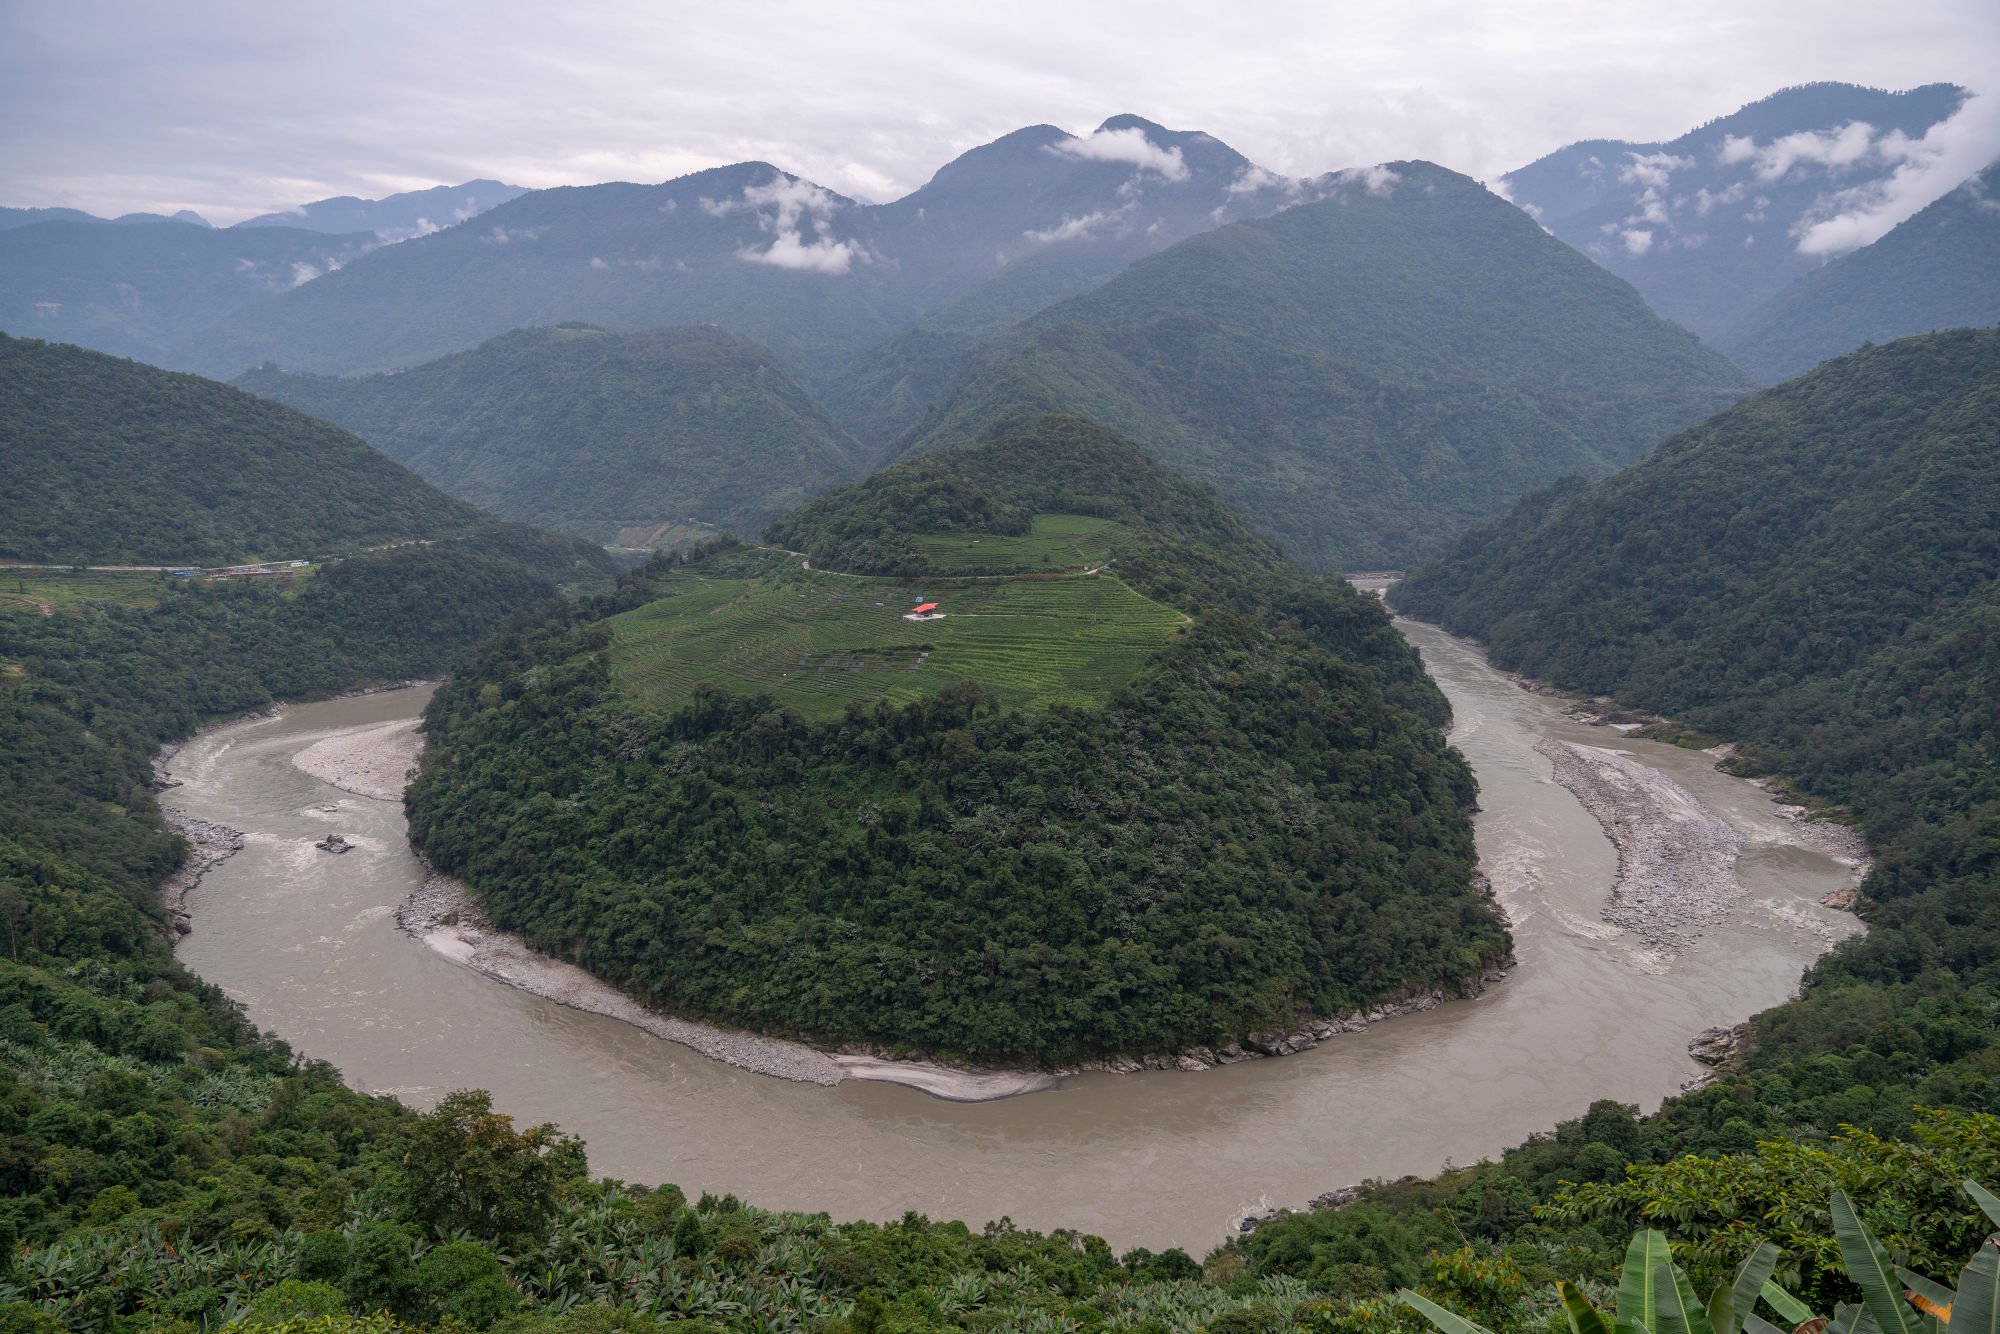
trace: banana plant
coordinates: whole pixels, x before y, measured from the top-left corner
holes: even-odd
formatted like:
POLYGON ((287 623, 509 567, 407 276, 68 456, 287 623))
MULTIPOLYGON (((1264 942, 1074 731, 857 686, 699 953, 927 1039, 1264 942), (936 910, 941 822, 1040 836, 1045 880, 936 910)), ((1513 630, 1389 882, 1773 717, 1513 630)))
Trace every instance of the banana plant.
MULTIPOLYGON (((1835 1191, 1829 1204, 1844 1270, 1864 1295, 1860 1305, 1840 1304, 1832 1317, 1821 1317, 1771 1279, 1781 1252, 1767 1241, 1746 1258, 1731 1281, 1718 1285, 1706 1303, 1698 1303, 1687 1275, 1671 1262, 1666 1236, 1651 1228, 1634 1235, 1622 1270, 1616 1315, 1607 1319, 1571 1282, 1558 1283, 1558 1297, 1572 1334, 1948 1334, 2000 1334, 2000 1232, 1988 1238, 1968 1261, 1954 1289, 1898 1266, 1861 1219, 1845 1192, 1835 1191), (1760 1299, 1785 1323, 1780 1326, 1755 1313, 1760 1299)), ((1397 1297, 1444 1334, 1491 1334, 1485 1328, 1405 1288, 1397 1297)), ((2000 1198, 1973 1181, 1962 1185, 1996 1229, 2000 1229, 2000 1198)))

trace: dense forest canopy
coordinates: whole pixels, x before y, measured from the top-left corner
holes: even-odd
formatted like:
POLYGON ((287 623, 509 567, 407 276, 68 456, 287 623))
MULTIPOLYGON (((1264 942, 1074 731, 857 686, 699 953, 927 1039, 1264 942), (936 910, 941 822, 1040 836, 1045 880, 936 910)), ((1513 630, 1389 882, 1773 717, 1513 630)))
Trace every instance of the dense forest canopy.
POLYGON ((393 542, 467 533, 492 522, 481 512, 434 489, 360 440, 311 417, 216 383, 69 346, 0 336, 0 456, 6 463, 7 485, 0 489, 0 560, 72 563, 220 564, 254 558, 315 557, 393 542))
POLYGON ((690 520, 752 537, 772 518, 856 475, 859 450, 769 352, 712 326, 617 334, 589 325, 511 331, 472 350, 394 374, 346 378, 288 374, 267 366, 238 378, 237 386, 345 427, 446 491, 503 516, 611 542, 624 530, 690 520))
POLYGON ((1894 1180, 1906 1202, 1884 1213, 1914 1246, 1947 1244, 1916 1220, 1959 1218, 1957 1180, 1989 1160, 2000 1134, 1988 1113, 2000 1102, 2000 860, 2000 789, 1996 785, 2000 538, 2000 333, 1981 330, 1915 338, 1849 355, 1731 409, 1605 482, 1553 487, 1410 576, 1391 592, 1398 609, 1486 639, 1496 663, 1658 711, 1740 743, 1739 769, 1774 769, 1814 798, 1843 803, 1868 833, 1878 857, 1862 888, 1868 932, 1837 947, 1808 973, 1801 998, 1755 1017, 1746 1056, 1711 1087, 1674 1099, 1642 1121, 1609 1104, 1490 1163, 1379 1192, 1360 1210, 1319 1211, 1261 1228, 1245 1245, 1261 1272, 1405 1282, 1423 1277, 1416 1251, 1470 1243, 1510 1255, 1590 1250, 1590 1236, 1662 1219, 1711 1276, 1742 1259, 1751 1235, 1777 1235, 1791 1265, 1846 1301, 1854 1290, 1828 1270, 1826 1192, 1894 1180))
POLYGON ((1401 567, 1530 489, 1572 472, 1604 473, 1731 401, 1749 386, 1741 372, 1686 333, 1657 318, 1630 287, 1568 248, 1476 182, 1428 163, 1404 162, 1322 181, 1327 197, 1260 220, 1220 227, 1137 263, 1101 288, 1045 309, 973 358, 971 372, 898 446, 906 455, 968 444, 1020 411, 1075 411, 1111 425, 1171 468, 1210 485, 1309 567, 1353 570, 1401 567))
MULTIPOLYGON (((711 682, 657 712, 618 684, 609 617, 689 593, 683 571, 656 565, 599 603, 550 613, 501 640, 438 694, 428 721, 434 744, 408 799, 414 840, 443 868, 467 879, 496 921, 661 1007, 761 1029, 970 1059, 1050 1062, 1216 1046, 1415 991, 1470 988, 1507 950, 1505 927, 1471 883, 1470 775, 1439 734, 1443 703, 1371 599, 1289 568, 1214 501, 1091 422, 1042 417, 978 449, 904 465, 813 505, 773 529, 841 570, 884 561, 922 571, 897 538, 936 531, 1022 532, 1038 513, 1087 513, 1120 521, 1115 574, 1029 574, 1017 580, 1116 580, 1191 619, 1103 702, 1009 708, 973 674, 898 707, 860 702, 817 722, 768 694, 734 694, 742 655, 719 656, 711 682)), ((704 578, 779 578, 727 548, 692 567, 704 578)))

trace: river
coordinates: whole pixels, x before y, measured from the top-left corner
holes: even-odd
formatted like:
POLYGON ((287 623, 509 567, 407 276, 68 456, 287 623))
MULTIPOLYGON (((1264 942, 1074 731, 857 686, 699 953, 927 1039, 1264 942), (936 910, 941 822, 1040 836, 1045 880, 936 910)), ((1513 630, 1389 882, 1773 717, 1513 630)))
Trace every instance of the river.
POLYGON ((353 1085, 424 1107, 455 1087, 486 1087, 518 1121, 554 1121, 584 1138, 597 1173, 846 1218, 894 1219, 904 1212, 1099 1233, 1117 1248, 1182 1246, 1201 1256, 1253 1207, 1302 1204, 1314 1194, 1365 1178, 1424 1173, 1491 1154, 1609 1097, 1651 1109, 1699 1070, 1684 1048, 1698 1029, 1738 1021, 1793 994, 1804 965, 1856 922, 1818 902, 1847 881, 1847 867, 1805 845, 1761 788, 1716 772, 1709 757, 1578 723, 1489 667, 1475 647, 1422 624, 1401 623, 1454 706, 1453 736, 1480 780, 1479 850, 1516 933, 1519 968, 1485 995, 1337 1038, 1307 1053, 1196 1072, 1076 1075, 1051 1091, 985 1104, 953 1104, 884 1084, 798 1085, 729 1068, 607 1018, 583 1014, 492 981, 431 952, 395 927, 393 910, 421 881, 398 804, 350 795, 299 772, 289 758, 318 738, 417 714, 429 692, 417 689, 311 704, 204 733, 175 757, 172 805, 245 832, 246 848, 209 874, 190 898, 195 926, 179 957, 244 1005, 254 1022, 340 1069, 353 1085), (1746 908, 1666 963, 1598 916, 1617 867, 1612 845, 1533 747, 1547 737, 1622 747, 1673 778, 1746 836, 1737 872, 1750 894, 1746 908), (337 857, 311 845, 335 829, 359 846, 337 857))

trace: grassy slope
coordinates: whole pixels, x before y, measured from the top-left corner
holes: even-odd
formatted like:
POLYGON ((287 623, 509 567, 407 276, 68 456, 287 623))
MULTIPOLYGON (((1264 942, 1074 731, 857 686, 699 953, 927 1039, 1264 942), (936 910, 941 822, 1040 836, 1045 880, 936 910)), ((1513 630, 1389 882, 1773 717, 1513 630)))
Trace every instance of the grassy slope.
POLYGON ((1186 622, 1185 616, 1140 595, 1109 574, 966 581, 938 577, 915 583, 801 571, 783 557, 750 578, 725 578, 690 572, 673 576, 660 585, 661 599, 611 619, 613 680, 651 708, 671 711, 687 704, 703 681, 770 695, 777 704, 818 720, 837 716, 848 702, 905 704, 958 681, 978 680, 1007 708, 1030 708, 1060 701, 1098 707, 1186 622), (940 601, 943 620, 912 622, 902 614, 919 599, 940 601))

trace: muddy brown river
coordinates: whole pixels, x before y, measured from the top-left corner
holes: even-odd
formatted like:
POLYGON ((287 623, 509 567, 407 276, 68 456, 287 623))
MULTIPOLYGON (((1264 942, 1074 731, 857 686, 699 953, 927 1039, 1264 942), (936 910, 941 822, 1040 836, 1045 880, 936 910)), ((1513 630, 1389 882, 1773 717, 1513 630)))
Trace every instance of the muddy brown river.
POLYGON ((396 928, 392 912, 423 876, 406 843, 401 805, 347 794, 295 770, 289 758, 318 738, 417 714, 428 693, 419 689, 306 705, 204 734, 177 756, 171 805, 245 831, 248 846, 208 875, 190 899, 195 923, 180 958, 305 1054, 334 1063, 354 1085, 424 1107, 455 1087, 486 1087, 517 1120, 554 1121, 586 1139, 594 1170, 620 1178, 737 1195, 763 1206, 888 1220, 909 1210, 978 1223, 1003 1215, 1034 1229, 1069 1227, 1105 1236, 1116 1248, 1182 1246, 1200 1256, 1255 1207, 1290 1205, 1362 1178, 1426 1172, 1493 1153, 1608 1096, 1650 1109, 1700 1070, 1684 1049, 1698 1029, 1738 1021, 1793 994, 1804 964, 1857 924, 1818 900, 1847 881, 1848 867, 1807 846, 1760 788, 1717 773, 1707 757, 1580 724, 1490 668, 1476 648, 1425 625, 1403 625, 1454 706, 1453 736, 1480 779, 1480 856, 1514 925, 1520 967, 1484 996, 1338 1038, 1304 1054, 1190 1073, 1072 1076, 1052 1091, 986 1104, 952 1104, 891 1084, 800 1085, 739 1071, 607 1018, 576 1012, 488 979, 434 953, 396 928), (1685 953, 1665 962, 1599 916, 1617 867, 1612 845, 1533 747, 1549 737, 1620 747, 1670 776, 1743 834, 1745 905, 1685 953), (336 857, 311 845, 335 829, 359 846, 336 857))

